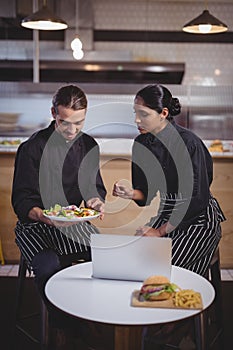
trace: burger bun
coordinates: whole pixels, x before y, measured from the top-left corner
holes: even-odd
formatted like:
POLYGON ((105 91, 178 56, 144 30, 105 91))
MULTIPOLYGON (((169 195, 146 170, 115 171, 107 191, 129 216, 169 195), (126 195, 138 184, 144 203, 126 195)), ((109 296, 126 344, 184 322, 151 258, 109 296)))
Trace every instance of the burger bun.
POLYGON ((160 275, 153 275, 149 277, 144 280, 143 284, 144 286, 149 285, 157 285, 166 284, 170 283, 170 281, 167 277, 160 275))
MULTIPOLYGON (((152 288, 156 286, 161 286, 165 285, 170 284, 170 280, 166 277, 161 275, 153 275, 151 276, 150 276, 144 280, 142 288, 144 293, 149 292, 151 289, 152 288)), ((161 293, 157 295, 153 295, 153 294, 147 296, 147 300, 151 301, 166 300, 171 298, 171 293, 170 293, 166 291, 162 291, 161 293)))
POLYGON ((170 299, 172 295, 170 295, 172 294, 167 292, 163 292, 158 295, 156 296, 151 295, 148 299, 150 301, 159 301, 166 300, 170 299))

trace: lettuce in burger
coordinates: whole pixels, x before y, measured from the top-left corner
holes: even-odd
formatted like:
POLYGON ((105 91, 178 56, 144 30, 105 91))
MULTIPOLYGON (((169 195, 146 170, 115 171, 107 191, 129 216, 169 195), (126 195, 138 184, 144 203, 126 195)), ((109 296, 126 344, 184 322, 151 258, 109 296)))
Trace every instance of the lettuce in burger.
POLYGON ((140 295, 144 298, 144 300, 152 301, 161 300, 165 300, 169 299, 176 290, 179 289, 178 286, 170 282, 168 278, 164 276, 158 276, 154 275, 149 277, 144 281, 140 291, 140 295))

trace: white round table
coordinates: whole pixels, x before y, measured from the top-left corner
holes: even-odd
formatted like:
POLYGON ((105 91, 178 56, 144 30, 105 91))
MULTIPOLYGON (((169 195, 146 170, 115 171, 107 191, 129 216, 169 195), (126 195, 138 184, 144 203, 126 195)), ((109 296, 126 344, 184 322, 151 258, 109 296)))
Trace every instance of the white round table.
MULTIPOLYGON (((137 328, 137 332, 144 325, 158 324, 181 320, 195 315, 201 312, 201 310, 168 309, 156 308, 131 307, 131 296, 133 291, 140 289, 142 282, 111 280, 92 278, 92 263, 88 262, 70 267, 60 271, 51 277, 46 285, 45 292, 47 297, 56 307, 69 314, 83 319, 115 325, 115 334, 119 338, 127 334, 137 328), (135 328, 131 326, 141 326, 135 328)), ((171 281, 175 283, 183 289, 192 289, 201 293, 203 304, 203 311, 213 302, 215 294, 214 289, 210 283, 204 278, 197 274, 182 268, 172 266, 171 281)), ((123 345, 122 340, 115 339, 115 349, 130 349, 127 345, 123 345)), ((128 344, 128 341, 124 342, 128 344)))

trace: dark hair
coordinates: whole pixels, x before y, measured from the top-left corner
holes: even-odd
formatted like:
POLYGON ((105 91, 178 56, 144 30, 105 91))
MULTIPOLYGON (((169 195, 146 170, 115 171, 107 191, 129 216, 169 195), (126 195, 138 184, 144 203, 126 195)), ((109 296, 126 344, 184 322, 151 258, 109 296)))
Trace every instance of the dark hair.
POLYGON ((87 107, 87 99, 85 93, 77 86, 72 85, 68 85, 62 87, 58 89, 53 97, 52 102, 53 106, 56 110, 59 105, 76 110, 86 109, 87 107))
POLYGON ((181 111, 181 106, 178 98, 173 98, 171 92, 165 87, 161 85, 157 84, 152 84, 154 85, 149 85, 137 92, 136 97, 140 97, 143 99, 145 106, 156 111, 160 114, 162 112, 163 108, 167 108, 169 112, 169 116, 167 118, 168 120, 172 120, 174 115, 178 115, 181 111))

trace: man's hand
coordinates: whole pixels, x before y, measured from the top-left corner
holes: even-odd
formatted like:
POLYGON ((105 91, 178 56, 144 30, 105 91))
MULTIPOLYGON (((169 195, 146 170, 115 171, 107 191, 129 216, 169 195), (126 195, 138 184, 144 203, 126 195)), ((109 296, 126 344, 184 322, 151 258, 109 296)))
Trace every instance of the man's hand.
POLYGON ((38 222, 36 221, 44 222, 46 224, 51 225, 55 226, 54 225, 50 219, 46 218, 43 214, 43 210, 41 208, 37 207, 34 207, 29 211, 28 216, 31 220, 38 222))
POLYGON ((60 227, 67 227, 73 225, 78 223, 71 220, 69 221, 55 221, 51 220, 43 215, 43 211, 42 209, 38 207, 33 207, 29 212, 28 216, 31 220, 39 222, 37 221, 39 221, 51 226, 60 227))
POLYGON ((101 199, 97 197, 89 199, 86 203, 88 205, 86 206, 100 212, 101 213, 100 216, 101 221, 104 217, 104 203, 100 200, 101 199))

